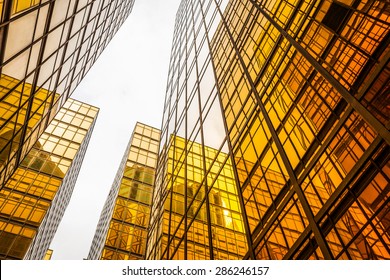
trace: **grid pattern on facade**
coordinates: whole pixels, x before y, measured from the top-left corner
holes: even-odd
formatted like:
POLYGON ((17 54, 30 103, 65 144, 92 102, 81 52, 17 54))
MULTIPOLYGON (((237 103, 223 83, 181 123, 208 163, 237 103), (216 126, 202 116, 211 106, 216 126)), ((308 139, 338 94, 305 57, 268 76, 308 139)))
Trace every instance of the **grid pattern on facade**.
POLYGON ((157 162, 158 149, 160 136, 160 131, 144 124, 137 123, 134 130, 128 149, 126 151, 126 157, 117 175, 117 178, 110 192, 112 193, 105 204, 88 258, 93 259, 112 260, 145 259, 147 234, 148 230, 151 204, 154 183, 155 169, 157 162))
MULTIPOLYGON (((91 124, 88 124, 89 127, 85 136, 68 170, 54 199, 51 204, 50 208, 45 217, 37 233, 24 258, 30 260, 40 260, 44 258, 46 251, 49 247, 55 235, 64 214, 71 199, 81 166, 90 140, 92 135, 97 116, 97 108, 89 106, 90 108, 87 113, 84 104, 74 100, 72 105, 69 99, 63 107, 81 112, 95 119, 91 124)), ((87 129, 81 122, 81 128, 87 129)), ((78 125, 79 120, 75 121, 78 125)), ((89 119, 86 121, 90 121, 90 117, 89 119)))
POLYGON ((210 39, 209 35, 215 31, 220 21, 217 8, 224 9, 228 1, 182 1, 177 14, 171 57, 163 120, 159 162, 157 172, 147 256, 148 259, 241 259, 246 249, 246 244, 240 209, 234 183, 230 160, 226 153, 228 149, 215 80, 212 62, 209 49, 210 39), (228 220, 230 226, 221 226, 228 220))
POLYGON ((389 121, 388 101, 389 73, 389 38, 390 22, 388 4, 382 1, 230 1, 212 43, 212 50, 227 130, 237 173, 252 242, 246 258, 271 259, 293 258, 304 259, 386 259, 390 258, 389 213, 389 132, 385 126, 389 121))
POLYGON ((134 0, 93 1, 89 0, 55 0, 29 1, 14 0, 0 2, 0 150, 0 182, 2 186, 15 170, 55 115, 71 94, 101 53, 132 10, 134 0))
MULTIPOLYGON (((99 109, 75 100, 70 99, 58 113, 15 172, 0 191, 0 259, 20 259, 24 258, 39 230, 43 230, 44 218, 52 212, 56 201, 61 204, 62 215, 70 199, 70 196, 66 198, 58 194, 66 191, 73 190, 77 175, 99 109)), ((53 235, 45 248, 40 250, 45 254, 51 241, 53 235)), ((57 226, 63 215, 56 218, 57 226)), ((55 232, 56 227, 51 227, 51 232, 55 232)))
POLYGON ((115 201, 118 195, 119 188, 122 178, 126 164, 129 152, 131 146, 131 142, 129 142, 122 159, 119 167, 116 174, 115 178, 104 205, 98 223, 92 242, 88 255, 87 259, 91 260, 95 260, 99 259, 103 248, 111 219, 113 211, 115 205, 115 201))
POLYGON ((210 259, 210 251, 214 255, 213 259, 239 259, 243 257, 247 250, 243 224, 236 189, 231 162, 226 154, 212 148, 203 146, 197 143, 191 143, 180 137, 172 136, 167 152, 167 158, 164 177, 166 181, 162 184, 157 183, 152 211, 152 221, 150 235, 148 241, 148 258, 155 259, 210 259), (203 174, 205 168, 208 175, 203 174))
MULTIPOLYGON (((346 0, 246 1, 190 0, 182 1, 177 13, 162 124, 162 133, 147 254, 147 259, 197 259, 236 258, 241 254, 221 256, 215 243, 212 216, 212 181, 208 176, 231 161, 239 204, 238 212, 242 219, 247 251, 244 258, 253 259, 390 259, 389 212, 389 150, 390 134, 388 129, 389 115, 390 15, 387 1, 365 0, 346 0), (207 217, 203 224, 204 239, 194 247, 190 229, 203 213, 207 217), (195 191, 204 195, 200 203, 194 197, 191 178, 197 177, 195 191), (216 150, 214 158, 207 158, 209 146, 216 150), (191 164, 193 156, 198 163, 196 169, 191 164), (191 217, 192 202, 197 207, 191 217), (198 145, 200 150, 196 153, 191 149, 198 145), (225 152, 226 160, 219 159, 225 152)), ((239 244, 240 240, 231 239, 232 243, 239 244)))

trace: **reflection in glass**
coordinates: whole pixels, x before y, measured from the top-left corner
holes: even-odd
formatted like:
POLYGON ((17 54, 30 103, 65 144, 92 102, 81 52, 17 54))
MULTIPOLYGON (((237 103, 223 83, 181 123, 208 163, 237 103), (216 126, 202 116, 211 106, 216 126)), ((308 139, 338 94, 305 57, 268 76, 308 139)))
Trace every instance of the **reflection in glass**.
MULTIPOLYGON (((78 143, 72 142, 72 138, 68 138, 64 135, 58 135, 57 127, 68 125, 72 125, 72 121, 64 122, 63 115, 80 115, 79 112, 63 108, 32 148, 20 165, 0 191, 0 216, 2 223, 0 230, 0 259, 19 259, 28 258, 39 259, 43 258, 53 237, 56 227, 61 219, 70 198, 69 192, 67 196, 61 195, 66 190, 71 193, 73 189, 77 172, 80 165, 75 163, 81 161, 86 148, 81 149, 82 145, 86 145, 88 141, 78 143), (66 153, 67 149, 72 149, 73 153, 66 153), (55 213, 51 221, 48 217, 55 213), (83 152, 78 154, 80 148, 83 152), (45 225, 50 221, 50 226, 45 225)), ((91 106, 90 116, 95 118, 98 110, 91 106)), ((74 127, 76 135, 81 131, 86 136, 84 129, 79 127, 74 127)), ((81 103, 70 99, 67 103, 81 103)))
POLYGON ((147 234, 149 227, 150 211, 152 203, 152 196, 157 158, 158 146, 160 139, 160 134, 159 130, 137 122, 132 137, 126 150, 109 195, 103 208, 101 215, 89 253, 88 259, 118 260, 139 259, 144 259, 147 245, 147 234))

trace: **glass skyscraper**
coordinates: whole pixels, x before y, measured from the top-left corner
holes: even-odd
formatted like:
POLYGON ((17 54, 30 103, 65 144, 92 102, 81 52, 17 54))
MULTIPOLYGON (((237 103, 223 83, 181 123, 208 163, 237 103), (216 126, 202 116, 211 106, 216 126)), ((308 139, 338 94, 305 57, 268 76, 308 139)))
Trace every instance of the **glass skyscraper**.
POLYGON ((147 236, 148 232, 155 173, 155 168, 157 163, 158 149, 160 134, 159 130, 141 123, 137 123, 134 129, 132 136, 121 163, 109 194, 102 211, 92 243, 90 251, 88 255, 88 259, 116 260, 130 260, 145 259, 147 236))
POLYGON ((248 238, 249 248, 245 259, 390 259, 389 210, 389 129, 389 55, 390 5, 384 1, 329 1, 230 1, 221 18, 221 22, 211 42, 211 52, 231 155, 235 163, 238 189, 241 193, 248 238))
POLYGON ((390 164, 389 100, 390 77, 390 3, 378 0, 266 0, 182 0, 177 13, 161 130, 161 135, 145 259, 390 259, 390 164))
POLYGON ((0 1, 0 189, 4 186, 7 180, 18 167, 55 115, 70 96, 130 13, 135 0, 112 0, 108 1, 100 0, 93 1, 87 0, 72 1, 66 0, 11 0, 9 1, 0 1))
POLYGON ((14 173, 0 191, 0 259, 43 259, 47 253, 52 240, 71 197, 76 180, 91 136, 98 112, 97 108, 69 98, 53 120, 14 173))
MULTIPOLYGON (((174 185, 189 184, 194 173, 199 177, 201 192, 208 195, 197 208, 206 210, 205 231, 208 235, 203 245, 194 244, 192 237, 193 218, 174 220, 172 213, 169 223, 165 223, 167 237, 161 236, 161 252, 150 254, 150 258, 178 259, 205 258, 217 259, 221 257, 213 227, 213 192, 217 182, 210 179, 216 177, 223 171, 220 157, 225 153, 231 160, 247 246, 244 259, 390 259, 389 212, 389 129, 389 37, 390 21, 389 4, 384 1, 211 1, 182 1, 177 15, 162 128, 161 149, 157 172, 156 190, 164 188, 154 199, 172 200, 175 195, 174 185), (187 139, 178 147, 174 143, 175 157, 179 159, 171 171, 165 169, 167 156, 164 151, 172 136, 176 135, 187 139), (187 160, 194 142, 201 144, 198 160, 200 169, 195 170, 187 160), (207 146, 219 150, 211 158, 207 146)), ((152 227, 152 236, 162 233, 152 227)), ((183 200, 192 201, 191 193, 183 200)), ((238 258, 232 254, 223 258, 238 258)))

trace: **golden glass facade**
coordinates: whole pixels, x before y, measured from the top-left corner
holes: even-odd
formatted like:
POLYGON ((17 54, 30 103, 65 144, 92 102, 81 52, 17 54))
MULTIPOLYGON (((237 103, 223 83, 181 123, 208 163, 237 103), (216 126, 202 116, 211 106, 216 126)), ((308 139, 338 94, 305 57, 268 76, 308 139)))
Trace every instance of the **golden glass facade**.
POLYGON ((148 259, 175 259, 179 260, 186 259, 240 259, 244 257, 247 247, 243 224, 231 162, 225 153, 196 143, 187 141, 180 137, 172 136, 168 147, 164 147, 161 154, 160 163, 164 162, 163 167, 164 171, 158 179, 154 194, 151 219, 151 225, 148 240, 148 259))
POLYGON ((0 191, 0 259, 42 259, 45 255, 64 212, 70 199, 85 152, 97 117, 98 109, 70 98, 61 109, 19 166, 0 191))
MULTIPOLYGON (((160 145, 151 210, 145 259, 390 259, 390 197, 389 193, 390 171, 389 93, 390 85, 390 8, 388 1, 376 0, 259 0, 182 0, 177 13, 162 123, 160 145)), ((132 230, 127 223, 111 225, 105 217, 99 224, 90 255, 102 244, 102 236, 108 236, 103 259, 130 259, 126 252, 132 230)), ((104 215, 111 218, 115 202, 117 222, 122 221, 126 203, 116 201, 119 179, 106 202, 104 215)))
POLYGON ((89 0, 40 0, 12 0, 8 1, 0 1, 0 175, 0 189, 16 169, 58 111, 64 104, 101 53, 132 10, 134 0, 112 0, 108 1, 100 0, 93 1, 89 0))
POLYGON ((383 1, 306 1, 230 1, 212 41, 212 51, 228 135, 236 168, 252 242, 246 258, 271 259, 293 258, 302 259, 390 259, 389 210, 389 148, 388 113, 389 61, 389 38, 390 22, 389 5, 383 1))
POLYGON ((161 134, 160 156, 158 162, 147 259, 390 259, 389 208, 390 156, 389 110, 390 60, 390 7, 388 1, 370 0, 299 0, 289 1, 279 0, 265 1, 192 0, 181 2, 176 19, 161 134), (234 210, 242 226, 231 235, 226 226, 221 236, 226 236, 237 251, 219 247, 215 230, 215 203, 213 189, 220 191, 217 177, 231 168, 231 197, 237 196, 238 205, 223 212, 225 218, 234 210))
POLYGON ((222 113, 210 53, 210 36, 216 29, 221 18, 217 16, 216 5, 223 9, 227 1, 182 1, 177 13, 163 117, 159 160, 157 170, 147 254, 147 259, 242 259, 247 250, 246 233, 239 201, 240 196, 235 185, 235 176, 229 152, 229 148, 223 122, 222 113))
POLYGON ((152 197, 160 134, 159 130, 141 123, 137 123, 117 174, 102 212, 88 257, 88 259, 117 260, 136 260, 145 258, 147 235, 148 231, 152 197))

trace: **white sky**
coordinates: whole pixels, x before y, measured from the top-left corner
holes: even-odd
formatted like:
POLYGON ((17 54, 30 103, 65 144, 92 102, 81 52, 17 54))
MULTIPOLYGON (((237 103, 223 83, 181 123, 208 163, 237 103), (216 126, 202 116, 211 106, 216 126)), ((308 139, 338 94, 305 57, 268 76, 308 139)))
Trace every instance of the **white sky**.
POLYGON ((135 0, 135 4, 131 14, 73 94, 73 98, 100 108, 100 112, 95 127, 75 188, 71 201, 50 247, 54 250, 52 259, 75 260, 86 258, 93 238, 98 220, 104 203, 110 189, 132 131, 137 120, 160 129, 162 114, 176 12, 181 0, 135 0))

